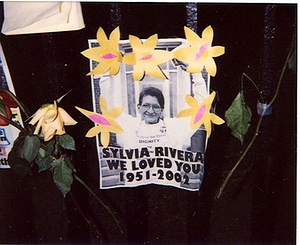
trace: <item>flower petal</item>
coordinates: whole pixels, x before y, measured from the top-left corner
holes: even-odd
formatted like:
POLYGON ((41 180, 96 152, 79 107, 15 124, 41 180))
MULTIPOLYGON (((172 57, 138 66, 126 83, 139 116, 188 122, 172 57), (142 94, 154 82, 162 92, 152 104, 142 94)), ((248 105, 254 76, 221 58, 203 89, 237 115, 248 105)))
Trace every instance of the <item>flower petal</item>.
POLYGON ((129 40, 133 50, 133 53, 140 53, 143 48, 142 43, 142 41, 137 37, 133 35, 129 35, 129 40))
POLYGON ((200 61, 196 62, 194 61, 190 63, 187 68, 186 71, 190 73, 199 73, 203 70, 204 66, 204 63, 200 61))
POLYGON ((196 98, 190 95, 186 95, 186 101, 191 108, 197 108, 199 106, 197 101, 196 98))
POLYGON ((221 46, 213 46, 215 47, 211 47, 210 50, 212 57, 217 57, 223 55, 225 52, 225 47, 221 46))
POLYGON ((111 67, 107 64, 109 63, 103 62, 99 62, 99 63, 92 71, 87 74, 88 75, 97 75, 106 73, 110 68, 111 67))
POLYGON ((212 113, 210 113, 210 120, 215 124, 220 125, 224 123, 226 122, 223 120, 223 119, 216 115, 212 113))
POLYGON ((144 68, 147 75, 158 78, 163 79, 168 79, 161 69, 160 68, 160 67, 155 64, 149 62, 145 68, 144 68))
POLYGON ((151 36, 146 40, 144 41, 143 46, 144 50, 146 51, 150 51, 154 50, 157 44, 158 40, 158 36, 159 35, 155 34, 151 36))
POLYGON ((125 64, 134 65, 136 64, 136 57, 134 53, 128 53, 130 54, 126 54, 123 58, 123 61, 125 64))
POLYGON ((45 123, 50 123, 54 121, 58 116, 58 111, 57 107, 55 108, 48 108, 48 109, 44 116, 45 123))
POLYGON ((110 75, 112 76, 117 74, 119 72, 120 68, 119 63, 117 62, 113 62, 111 65, 110 69, 109 74, 110 75))
POLYGON ((152 59, 154 60, 155 64, 159 65, 163 63, 165 63, 172 59, 174 56, 174 54, 168 51, 159 50, 155 50, 154 52, 153 50, 153 57, 152 59))
POLYGON ((120 31, 119 27, 116 27, 111 33, 109 38, 110 40, 110 44, 111 48, 116 49, 118 49, 120 37, 120 31))
POLYGON ((107 44, 108 40, 106 35, 103 29, 104 28, 99 27, 96 35, 97 37, 98 43, 99 41, 100 46, 103 46, 107 44))
POLYGON ((102 114, 105 115, 108 113, 108 108, 106 100, 104 96, 102 95, 100 95, 99 98, 99 103, 101 111, 102 114))
POLYGON ((206 138, 207 137, 208 138, 210 136, 211 132, 211 126, 212 128, 211 123, 211 122, 209 118, 206 119, 209 119, 204 121, 204 126, 206 130, 207 134, 206 138))
POLYGON ((216 75, 217 69, 215 62, 213 58, 210 57, 206 59, 205 66, 206 71, 207 69, 208 74, 214 77, 216 75))
POLYGON ((34 114, 32 119, 31 119, 29 123, 33 125, 42 118, 47 111, 48 109, 46 106, 45 108, 41 108, 37 110, 35 114, 34 114))
POLYGON ((110 140, 110 135, 108 131, 105 130, 101 132, 101 137, 100 135, 102 145, 106 148, 107 147, 108 147, 110 140))
POLYGON ((79 107, 75 106, 76 109, 78 110, 87 117, 89 118, 89 116, 95 114, 95 112, 93 112, 83 109, 79 107))
POLYGON ((194 110, 191 108, 187 109, 185 109, 179 112, 176 117, 187 117, 191 116, 194 110))
POLYGON ((100 126, 95 126, 93 127, 87 132, 85 136, 89 138, 93 137, 97 135, 101 132, 103 128, 100 126))
POLYGON ((142 78, 144 77, 144 71, 145 73, 143 66, 139 64, 137 64, 134 66, 133 77, 135 81, 139 81, 143 79, 142 78))
POLYGON ((211 44, 213 40, 214 33, 212 28, 213 27, 209 26, 207 27, 203 30, 202 35, 203 42, 211 44))
POLYGON ((124 132, 124 131, 120 125, 118 123, 113 120, 109 121, 111 122, 111 126, 106 128, 109 130, 108 131, 119 134, 124 132))
POLYGON ((44 120, 42 119, 40 120, 39 120, 34 132, 34 134, 38 135, 40 131, 41 127, 44 122, 44 120))
POLYGON ((197 51, 197 49, 195 48, 187 47, 183 47, 175 51, 174 52, 174 57, 179 60, 189 63, 195 61, 195 54, 197 51))
POLYGON ((44 141, 48 141, 53 138, 54 134, 55 136, 56 130, 53 128, 50 127, 46 130, 45 130, 43 134, 44 134, 44 141))
POLYGON ((92 47, 94 48, 90 48, 85 50, 80 53, 87 58, 88 58, 92 60, 94 60, 99 62, 101 59, 102 54, 103 56, 104 49, 101 47, 92 47))
POLYGON ((185 26, 184 29, 185 34, 186 38, 191 46, 195 46, 199 44, 200 41, 201 43, 201 38, 192 30, 189 28, 185 26))
POLYGON ((116 118, 120 116, 123 111, 123 108, 119 107, 116 107, 114 108, 105 114, 108 116, 112 118, 116 118))
POLYGON ((59 107, 58 110, 59 116, 62 118, 64 125, 73 125, 77 124, 77 120, 76 122, 64 109, 59 107))

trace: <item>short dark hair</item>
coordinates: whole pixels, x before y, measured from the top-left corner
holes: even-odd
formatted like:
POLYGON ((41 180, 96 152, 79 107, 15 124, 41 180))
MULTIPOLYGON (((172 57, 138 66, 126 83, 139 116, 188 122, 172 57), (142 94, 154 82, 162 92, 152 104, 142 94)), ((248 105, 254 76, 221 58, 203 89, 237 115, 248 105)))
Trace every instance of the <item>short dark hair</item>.
POLYGON ((156 97, 161 108, 164 109, 164 97, 162 93, 158 88, 152 87, 146 87, 140 92, 139 99, 139 105, 141 105, 142 101, 145 96, 149 95, 153 97, 156 97))

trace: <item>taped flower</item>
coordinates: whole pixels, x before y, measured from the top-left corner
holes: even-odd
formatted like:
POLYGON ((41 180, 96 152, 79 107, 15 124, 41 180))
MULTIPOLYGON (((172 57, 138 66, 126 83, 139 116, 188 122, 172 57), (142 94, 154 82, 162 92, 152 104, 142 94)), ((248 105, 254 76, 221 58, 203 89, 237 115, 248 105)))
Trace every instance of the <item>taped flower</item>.
POLYGON ((211 133, 211 123, 217 124, 219 125, 224 123, 225 121, 213 113, 210 112, 211 106, 214 99, 216 93, 213 91, 202 103, 198 104, 197 100, 193 97, 191 95, 187 95, 186 97, 186 101, 190 107, 191 108, 183 110, 178 113, 177 117, 191 117, 190 126, 192 129, 196 129, 200 127, 203 124, 207 132, 207 137, 209 137, 211 133))
POLYGON ((100 134, 100 139, 103 146, 106 147, 109 145, 110 139, 110 132, 113 133, 122 133, 123 129, 120 127, 118 123, 116 123, 114 119, 118 117, 122 112, 123 109, 119 107, 116 107, 109 111, 107 105, 105 98, 101 95, 100 94, 99 101, 102 114, 97 113, 83 109, 79 107, 76 107, 79 111, 95 123, 95 126, 93 127, 87 132, 86 137, 90 138, 100 134))
POLYGON ((214 77, 217 71, 217 67, 215 62, 213 58, 223 55, 225 52, 225 48, 222 46, 212 46, 213 37, 214 33, 212 28, 213 27, 209 26, 203 30, 201 39, 194 31, 187 27, 184 27, 185 35, 188 42, 189 46, 179 48, 174 50, 174 57, 179 60, 183 62, 188 64, 186 71, 192 73, 199 73, 205 68, 209 75, 214 77))

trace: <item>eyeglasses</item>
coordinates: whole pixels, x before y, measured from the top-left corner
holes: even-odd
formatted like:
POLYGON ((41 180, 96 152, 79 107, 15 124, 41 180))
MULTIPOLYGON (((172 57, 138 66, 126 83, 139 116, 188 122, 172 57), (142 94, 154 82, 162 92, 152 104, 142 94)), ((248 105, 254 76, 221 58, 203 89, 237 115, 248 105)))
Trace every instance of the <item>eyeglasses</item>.
POLYGON ((144 111, 145 109, 145 111, 150 109, 151 106, 153 110, 155 112, 160 112, 161 108, 159 105, 155 104, 154 105, 147 103, 143 104, 142 103, 141 107, 144 111))

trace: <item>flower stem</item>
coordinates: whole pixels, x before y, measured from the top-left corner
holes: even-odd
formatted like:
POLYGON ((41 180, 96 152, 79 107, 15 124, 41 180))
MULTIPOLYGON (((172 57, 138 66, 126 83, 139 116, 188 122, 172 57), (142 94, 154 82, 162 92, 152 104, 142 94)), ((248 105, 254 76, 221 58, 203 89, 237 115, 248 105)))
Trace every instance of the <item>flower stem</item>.
POLYGON ((264 115, 261 115, 258 122, 255 132, 255 133, 247 147, 244 151, 240 158, 239 158, 237 162, 228 174, 222 185, 219 189, 216 195, 216 199, 219 199, 223 192, 229 180, 236 169, 242 161, 247 154, 250 149, 254 143, 259 133, 259 129, 262 122, 263 116, 264 115))
POLYGON ((78 175, 74 174, 74 178, 87 189, 96 200, 109 212, 112 217, 119 228, 121 233, 124 234, 124 231, 121 225, 121 224, 112 211, 99 197, 95 194, 92 190, 78 175))
MULTIPOLYGON (((215 198, 218 199, 220 198, 232 175, 236 169, 242 161, 254 143, 259 133, 259 131, 264 115, 264 110, 261 115, 257 124, 255 132, 253 137, 241 156, 236 163, 232 169, 231 169, 223 183, 217 192, 215 198)), ((288 54, 285 63, 281 72, 279 80, 277 86, 276 91, 272 99, 268 105, 271 106, 274 102, 278 96, 280 87, 283 79, 284 74, 293 50, 294 48, 294 37, 288 54)), ((256 85, 247 75, 243 73, 253 84, 258 91, 258 92, 261 97, 261 94, 256 85)), ((262 101, 263 103, 263 98, 262 101)))
POLYGON ((72 193, 69 193, 72 200, 77 209, 85 221, 89 226, 90 228, 95 234, 98 239, 100 239, 101 235, 97 228, 98 227, 94 227, 96 226, 92 224, 92 223, 86 216, 83 212, 73 195, 72 193))
POLYGON ((29 135, 29 131, 28 133, 25 129, 15 122, 9 119, 2 115, 0 115, 0 119, 2 119, 13 126, 19 130, 23 133, 27 135, 29 135))
MULTIPOLYGON (((243 78, 244 76, 250 80, 248 81, 252 81, 251 82, 257 91, 260 97, 262 103, 264 103, 264 100, 258 87, 256 84, 247 74, 243 73, 242 76, 242 82, 243 80, 243 78)), ((243 85, 243 81, 242 83, 242 85, 243 85)), ((242 86, 242 91, 243 89, 243 88, 242 86)))
POLYGON ((25 107, 16 97, 13 93, 8 90, 4 89, 1 90, 4 91, 17 103, 19 107, 22 111, 26 117, 27 119, 30 116, 28 111, 25 107))

